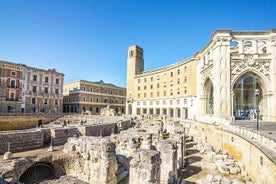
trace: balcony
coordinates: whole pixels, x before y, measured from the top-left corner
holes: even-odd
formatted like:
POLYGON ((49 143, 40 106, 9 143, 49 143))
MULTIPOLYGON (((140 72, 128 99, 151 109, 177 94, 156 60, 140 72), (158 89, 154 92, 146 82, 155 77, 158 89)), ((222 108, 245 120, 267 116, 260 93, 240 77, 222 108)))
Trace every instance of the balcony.
POLYGON ((20 101, 16 98, 6 98, 6 101, 20 101))
POLYGON ((20 87, 13 85, 7 85, 7 88, 18 89, 20 87))

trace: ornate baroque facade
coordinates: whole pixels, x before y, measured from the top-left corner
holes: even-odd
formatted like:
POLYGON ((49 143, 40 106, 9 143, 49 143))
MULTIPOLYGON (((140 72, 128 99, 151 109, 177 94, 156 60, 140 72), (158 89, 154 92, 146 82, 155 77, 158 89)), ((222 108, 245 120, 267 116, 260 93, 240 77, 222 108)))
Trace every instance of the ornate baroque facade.
POLYGON ((197 62, 197 87, 198 109, 197 114, 212 114, 215 116, 224 117, 230 119, 255 119, 257 110, 259 108, 261 120, 270 121, 276 121, 276 78, 276 29, 268 31, 244 31, 218 30, 214 32, 209 43, 204 48, 195 55, 197 62))
POLYGON ((114 109, 115 113, 125 113, 125 99, 126 89, 111 84, 107 84, 102 81, 97 82, 93 82, 82 80, 78 81, 72 82, 64 84, 64 103, 63 101, 64 107, 63 112, 77 113, 89 111, 91 114, 100 114, 102 108, 106 108, 109 104, 110 109, 114 109))
POLYGON ((214 32, 208 44, 201 50, 196 53, 193 57, 178 63, 158 69, 149 71, 144 71, 143 49, 137 46, 130 47, 128 52, 127 73, 127 113, 132 114, 165 114, 174 117, 191 118, 195 115, 205 115, 235 120, 239 119, 248 120, 256 119, 258 112, 261 120, 268 121, 276 121, 276 59, 276 29, 267 31, 244 31, 218 30, 214 32))
POLYGON ((26 66, 27 65, 13 63, 5 61, 0 61, 1 82, 0 87, 1 102, 0 107, 0 113, 15 112, 30 113, 43 112, 47 113, 54 112, 62 112, 62 90, 63 86, 64 74, 58 72, 54 69, 45 70, 26 66))

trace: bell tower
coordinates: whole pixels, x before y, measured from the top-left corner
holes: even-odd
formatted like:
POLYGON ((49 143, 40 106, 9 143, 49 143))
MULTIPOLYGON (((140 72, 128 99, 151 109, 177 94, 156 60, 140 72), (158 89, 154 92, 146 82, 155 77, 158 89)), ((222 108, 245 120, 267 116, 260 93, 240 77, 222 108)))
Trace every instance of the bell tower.
POLYGON ((134 91, 135 87, 134 77, 144 71, 144 67, 143 50, 142 48, 136 45, 129 47, 128 51, 127 68, 127 88, 126 93, 127 91, 126 97, 127 101, 126 108, 127 111, 126 112, 127 114, 131 114, 131 103, 133 99, 135 90, 134 91))

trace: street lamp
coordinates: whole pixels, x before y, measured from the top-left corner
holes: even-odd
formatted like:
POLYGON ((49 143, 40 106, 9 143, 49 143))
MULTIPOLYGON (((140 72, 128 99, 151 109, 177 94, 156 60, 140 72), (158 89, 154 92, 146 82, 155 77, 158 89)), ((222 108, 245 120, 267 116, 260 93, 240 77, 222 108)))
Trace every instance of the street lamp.
POLYGON ((255 114, 256 112, 257 126, 257 132, 259 129, 259 115, 260 113, 259 104, 258 100, 259 101, 260 90, 259 89, 255 89, 256 103, 256 110, 255 114))

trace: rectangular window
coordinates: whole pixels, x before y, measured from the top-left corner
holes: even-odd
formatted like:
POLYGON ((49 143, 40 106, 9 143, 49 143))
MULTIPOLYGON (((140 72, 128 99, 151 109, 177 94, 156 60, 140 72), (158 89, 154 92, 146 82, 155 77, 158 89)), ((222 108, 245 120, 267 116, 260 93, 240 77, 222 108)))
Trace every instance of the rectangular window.
POLYGON ((144 82, 147 82, 147 78, 144 78, 144 82))
POLYGON ((140 83, 140 79, 138 79, 138 83, 140 83))
POLYGON ((157 92, 157 96, 158 98, 160 93, 158 92, 157 92))
POLYGON ((37 81, 37 75, 33 75, 33 81, 37 81))
POLYGON ((153 93, 151 91, 150 96, 153 97, 153 93))
POLYGON ((158 89, 160 86, 158 82, 157 87, 158 89))
POLYGON ((11 80, 10 86, 11 88, 15 88, 15 80, 11 80))
POLYGON ((184 72, 187 72, 187 67, 185 66, 184 68, 184 72))
POLYGON ((187 94, 187 88, 184 88, 184 94, 187 94))
POLYGON ((49 79, 48 77, 45 77, 45 83, 48 83, 49 79))
POLYGON ((44 99, 44 104, 48 104, 48 99, 44 99))
POLYGON ((153 89, 153 85, 151 85, 150 88, 153 89))
POLYGON ((184 83, 187 83, 187 77, 184 78, 184 83))
POLYGON ((48 87, 45 87, 44 92, 44 93, 48 93, 49 91, 48 87))
POLYGON ((32 92, 37 92, 37 86, 33 86, 33 88, 32 92))
POLYGON ((173 72, 171 72, 171 77, 173 77, 173 72))
POLYGON ((57 107, 58 103, 58 99, 55 99, 55 104, 57 107))
POLYGON ((144 90, 148 89, 147 88, 147 86, 144 86, 144 90))
POLYGON ((180 73, 180 70, 178 68, 177 72, 179 76, 180 73))
POLYGON ((153 77, 151 77, 151 81, 153 81, 153 77))
POLYGON ((59 95, 57 94, 59 94, 59 89, 55 89, 55 94, 59 95))
POLYGON ((32 104, 36 104, 36 98, 32 98, 32 104))
POLYGON ((11 76, 16 76, 16 72, 15 71, 11 71, 11 76))
POLYGON ((59 84, 59 79, 56 79, 56 84, 59 84))
POLYGON ((138 98, 140 98, 140 93, 138 93, 138 98))
POLYGON ((166 96, 166 91, 164 91, 164 96, 166 96))
POLYGON ((145 92, 144 94, 144 98, 148 97, 147 96, 145 92))

